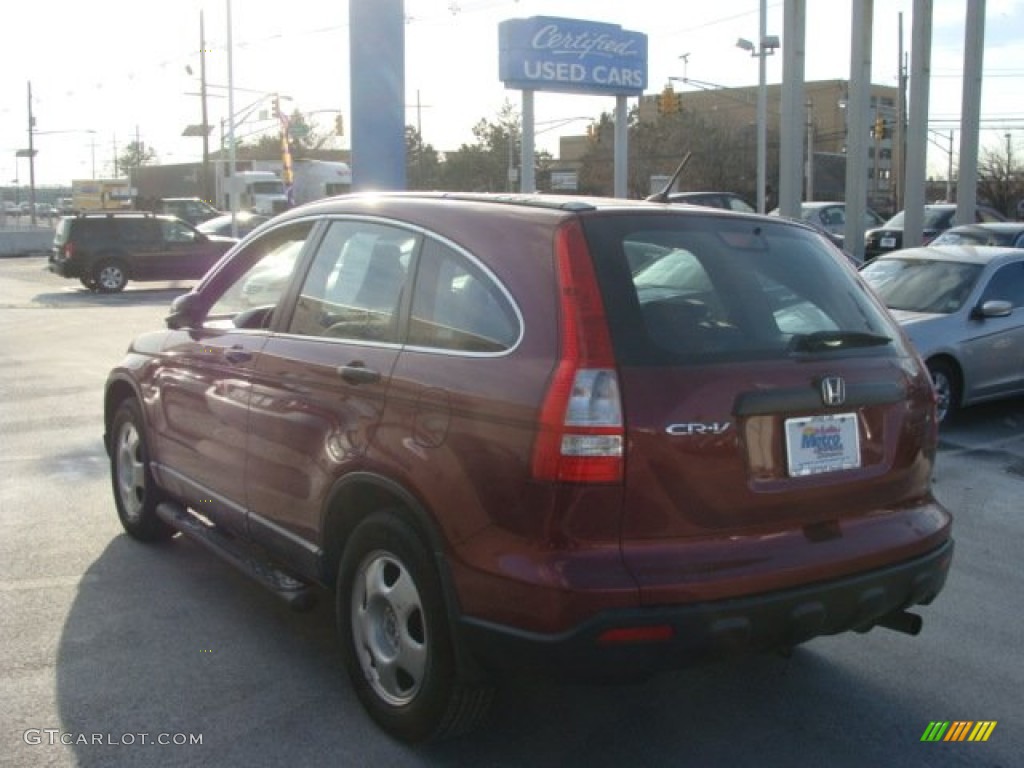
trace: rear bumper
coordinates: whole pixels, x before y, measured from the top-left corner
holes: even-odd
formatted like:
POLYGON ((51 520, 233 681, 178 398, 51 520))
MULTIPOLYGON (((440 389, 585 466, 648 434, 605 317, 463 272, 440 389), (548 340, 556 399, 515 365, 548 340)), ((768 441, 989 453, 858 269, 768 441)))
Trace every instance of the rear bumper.
POLYGON ((529 669, 562 679, 590 682, 640 680, 662 670, 682 667, 713 659, 753 652, 787 649, 818 636, 871 629, 880 619, 919 604, 928 604, 943 588, 952 559, 953 541, 948 539, 941 547, 911 560, 847 578, 743 598, 689 605, 626 609, 603 613, 572 630, 556 635, 542 635, 463 617, 461 627, 468 650, 489 669, 519 672, 529 669), (656 641, 612 642, 606 633, 615 629, 628 631, 655 628, 656 641))
POLYGON ((66 278, 74 278, 81 277, 82 273, 77 262, 69 261, 59 261, 55 260, 51 257, 48 263, 47 268, 49 271, 66 278))

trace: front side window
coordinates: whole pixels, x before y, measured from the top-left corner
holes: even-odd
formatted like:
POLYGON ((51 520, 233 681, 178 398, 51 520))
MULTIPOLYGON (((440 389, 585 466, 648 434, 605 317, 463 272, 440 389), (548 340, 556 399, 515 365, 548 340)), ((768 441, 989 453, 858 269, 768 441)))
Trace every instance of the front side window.
POLYGON ((214 281, 226 280, 224 287, 219 290, 211 285, 211 290, 217 297, 208 312, 206 326, 211 327, 231 327, 239 316, 250 316, 254 310, 263 310, 264 326, 269 320, 270 314, 276 307, 289 284, 297 266, 299 256, 313 226, 309 221, 273 229, 249 244, 245 249, 234 256, 226 271, 214 274, 214 281))
POLYGON ((160 224, 164 240, 171 243, 190 243, 195 242, 196 236, 196 231, 186 225, 182 222, 173 220, 161 220, 160 224))
POLYGON ((998 269, 989 282, 981 298, 982 303, 989 300, 1000 300, 1009 301, 1015 308, 1024 306, 1024 262, 1017 262, 1012 264, 1008 264, 998 269))

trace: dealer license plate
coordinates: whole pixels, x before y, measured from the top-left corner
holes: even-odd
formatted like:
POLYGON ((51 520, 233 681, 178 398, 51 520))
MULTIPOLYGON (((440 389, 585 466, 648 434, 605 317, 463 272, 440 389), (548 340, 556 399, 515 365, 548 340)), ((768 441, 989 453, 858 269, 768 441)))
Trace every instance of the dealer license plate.
POLYGON ((896 248, 896 239, 893 237, 884 237, 880 239, 880 246, 883 248, 896 248))
POLYGON ((858 424, 856 414, 844 413, 786 419, 785 426, 788 471, 790 476, 803 476, 858 468, 861 464, 858 424))

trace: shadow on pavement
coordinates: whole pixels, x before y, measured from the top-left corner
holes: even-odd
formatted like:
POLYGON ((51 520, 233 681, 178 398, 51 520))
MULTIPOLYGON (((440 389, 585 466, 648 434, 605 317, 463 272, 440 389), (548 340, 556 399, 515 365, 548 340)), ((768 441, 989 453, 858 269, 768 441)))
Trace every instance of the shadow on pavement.
POLYGON ((151 306, 170 305, 174 298, 190 290, 193 283, 176 283, 155 288, 143 287, 136 288, 130 285, 122 292, 105 294, 92 292, 84 287, 74 288, 70 286, 65 290, 48 292, 37 294, 32 298, 33 303, 53 308, 94 307, 151 306))
POLYGON ((638 765, 931 765, 935 757, 918 742, 931 717, 950 716, 903 684, 943 660, 930 643, 876 630, 863 637, 818 640, 788 658, 761 656, 661 676, 645 684, 613 687, 563 686, 523 679, 512 681, 500 691, 492 716, 482 729, 456 741, 413 749, 380 734, 361 710, 346 679, 337 647, 329 593, 310 614, 294 614, 268 593, 186 540, 147 546, 119 534, 86 571, 62 629, 57 658, 56 696, 62 731, 74 734, 103 734, 104 743, 71 745, 78 766, 193 765, 364 765, 609 766, 638 765), (202 744, 142 745, 138 735, 201 738, 202 744))

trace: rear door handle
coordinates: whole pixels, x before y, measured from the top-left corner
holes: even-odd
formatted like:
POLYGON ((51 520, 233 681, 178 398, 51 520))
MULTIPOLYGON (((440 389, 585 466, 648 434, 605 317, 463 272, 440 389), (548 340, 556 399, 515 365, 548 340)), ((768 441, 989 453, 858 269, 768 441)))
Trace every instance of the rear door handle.
POLYGON ((381 373, 374 369, 368 368, 361 362, 353 362, 351 364, 339 367, 338 371, 342 379, 350 384, 356 385, 361 384, 376 383, 381 380, 381 373))
POLYGON ((234 364, 238 364, 250 361, 253 357, 252 353, 244 348, 240 345, 234 345, 224 351, 224 356, 227 361, 234 364))

